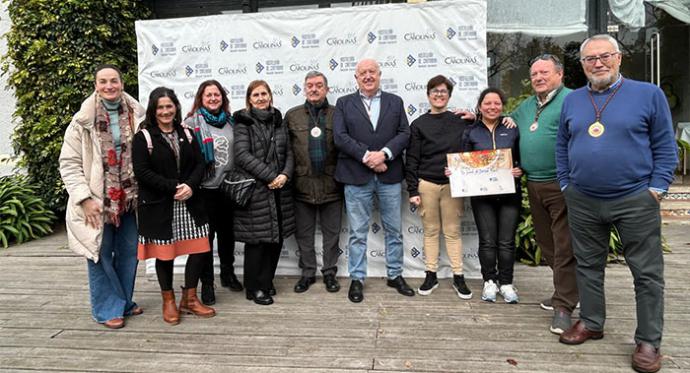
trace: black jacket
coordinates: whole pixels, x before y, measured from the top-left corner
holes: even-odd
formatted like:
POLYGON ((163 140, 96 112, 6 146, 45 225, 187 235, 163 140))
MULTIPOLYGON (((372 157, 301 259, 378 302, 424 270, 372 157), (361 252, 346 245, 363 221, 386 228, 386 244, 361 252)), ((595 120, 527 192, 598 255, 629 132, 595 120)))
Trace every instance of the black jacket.
POLYGON ((333 115, 336 107, 330 105, 322 110, 326 110, 325 119, 326 153, 323 174, 314 174, 312 168, 309 152, 310 124, 310 115, 306 106, 302 104, 291 109, 285 114, 284 123, 289 130, 295 165, 293 196, 296 200, 313 204, 321 204, 336 201, 342 199, 343 191, 343 185, 334 180, 334 176, 338 152, 334 145, 333 132, 333 115))
POLYGON ((148 129, 153 147, 150 155, 144 134, 140 130, 135 136, 133 142, 132 156, 133 168, 139 186, 138 209, 138 226, 139 234, 148 238, 164 240, 172 239, 173 211, 174 196, 178 184, 187 184, 195 192, 185 203, 197 226, 207 223, 207 217, 203 208, 202 202, 198 196, 199 187, 204 171, 204 166, 200 148, 193 135, 191 144, 180 125, 175 128, 179 138, 180 152, 180 169, 178 173, 176 161, 172 148, 163 137, 161 130, 157 126, 148 129))
POLYGON ((276 243, 294 233, 295 228, 294 209, 291 190, 291 180, 294 168, 292 151, 289 142, 288 130, 282 123, 282 114, 276 109, 271 122, 264 123, 251 113, 244 109, 232 114, 235 121, 234 136, 234 144, 235 166, 245 171, 256 179, 256 186, 246 208, 237 208, 234 212, 234 226, 235 240, 246 243, 276 243), (281 190, 269 190, 268 185, 280 174, 285 174, 289 180, 281 190), (272 141, 274 150, 266 157, 272 141), (279 208, 282 219, 279 224, 279 208))

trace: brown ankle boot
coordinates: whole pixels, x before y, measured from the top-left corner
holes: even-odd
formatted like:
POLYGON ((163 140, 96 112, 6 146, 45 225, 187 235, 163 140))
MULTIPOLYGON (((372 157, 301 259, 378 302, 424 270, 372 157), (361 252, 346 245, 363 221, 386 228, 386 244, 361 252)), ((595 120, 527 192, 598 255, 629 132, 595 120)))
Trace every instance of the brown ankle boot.
POLYGON ((197 297, 197 288, 186 288, 182 287, 182 296, 179 308, 180 312, 183 312, 189 314, 193 314, 199 317, 207 318, 215 316, 215 310, 202 304, 197 297))
POLYGON ((163 318, 164 321, 172 325, 177 325, 180 321, 180 314, 176 304, 174 292, 173 290, 168 290, 166 291, 161 291, 163 302, 162 308, 163 318))

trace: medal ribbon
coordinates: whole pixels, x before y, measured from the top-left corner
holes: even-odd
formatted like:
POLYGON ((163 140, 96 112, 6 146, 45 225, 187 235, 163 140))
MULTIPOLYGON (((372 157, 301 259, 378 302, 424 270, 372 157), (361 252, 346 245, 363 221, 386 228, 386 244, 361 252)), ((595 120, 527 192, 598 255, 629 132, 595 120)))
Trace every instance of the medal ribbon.
POLYGON ((624 82, 624 78, 621 77, 621 80, 617 87, 609 94, 600 110, 594 100, 591 90, 588 90, 590 100, 595 111, 595 117, 596 115, 595 123, 600 121, 603 112, 611 100, 619 90, 624 82))

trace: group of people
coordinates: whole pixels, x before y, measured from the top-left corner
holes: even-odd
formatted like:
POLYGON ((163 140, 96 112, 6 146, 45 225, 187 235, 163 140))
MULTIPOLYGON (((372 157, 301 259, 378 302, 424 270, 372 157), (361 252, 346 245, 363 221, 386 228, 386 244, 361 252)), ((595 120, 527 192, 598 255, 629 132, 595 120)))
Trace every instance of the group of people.
POLYGON ((185 119, 174 91, 163 86, 152 90, 146 110, 125 92, 119 68, 103 64, 95 70, 95 89, 69 124, 60 156, 60 171, 69 195, 66 217, 70 248, 87 258, 93 319, 109 328, 123 328, 126 318, 144 312, 132 299, 138 260, 154 258, 163 301, 163 321, 179 324, 181 312, 209 318, 215 315, 212 243, 217 238, 221 285, 235 291, 245 290, 247 299, 261 305, 272 305, 276 290, 273 283, 284 239, 294 233, 299 247, 301 275, 293 290, 301 294, 316 282, 315 230, 318 217, 323 239, 322 277, 327 292, 338 292, 337 266, 343 204, 349 224, 348 255, 350 302, 363 302, 367 263, 367 238, 375 199, 378 204, 385 237, 387 284, 405 297, 416 294, 403 277, 403 246, 401 228, 402 182, 405 178, 411 204, 416 205, 423 223, 426 276, 416 293, 429 296, 438 286, 439 240, 442 231, 453 277, 451 285, 461 300, 473 297, 463 275, 461 227, 463 200, 451 197, 446 154, 482 150, 511 149, 516 193, 470 197, 479 239, 478 252, 483 280, 481 300, 495 302, 499 293, 507 304, 520 301, 513 280, 516 229, 522 201, 520 179, 525 174, 537 241, 553 274, 554 294, 540 303, 554 312, 550 328, 566 345, 602 338, 605 315, 603 283, 611 226, 620 232, 626 259, 634 277, 638 325, 632 366, 643 373, 659 370, 663 315, 663 262, 660 238, 659 202, 671 183, 677 158, 669 109, 662 92, 652 85, 627 79, 620 74, 621 52, 614 38, 598 34, 581 43, 580 58, 589 85, 573 91, 563 86, 563 66, 557 57, 546 53, 531 61, 530 78, 534 93, 506 118, 503 112, 506 96, 497 88, 487 88, 479 95, 476 114, 447 111, 454 84, 441 74, 432 78, 426 87, 430 110, 408 125, 402 98, 380 89, 381 70, 376 60, 362 59, 356 66, 357 92, 340 97, 333 107, 326 98, 329 91, 326 75, 309 71, 304 80, 305 103, 288 110, 284 116, 274 107, 270 84, 258 79, 247 85, 245 108, 231 113, 225 89, 215 79, 203 82, 185 119), (256 181, 246 206, 239 207, 219 188, 232 170, 240 170, 256 181), (173 288, 173 259, 188 254, 179 306, 173 288), (234 273, 234 241, 244 242, 244 287, 234 273), (580 319, 573 325, 571 316, 579 303, 580 319), (201 300, 196 294, 201 280, 201 300))

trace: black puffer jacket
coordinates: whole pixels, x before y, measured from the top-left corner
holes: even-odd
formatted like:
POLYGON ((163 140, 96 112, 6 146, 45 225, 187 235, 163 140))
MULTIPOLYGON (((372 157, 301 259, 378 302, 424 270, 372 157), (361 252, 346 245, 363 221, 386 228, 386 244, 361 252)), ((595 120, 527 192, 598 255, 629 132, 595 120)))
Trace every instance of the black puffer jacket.
POLYGON ((282 114, 274 109, 273 116, 262 122, 255 113, 243 109, 232 114, 236 124, 234 130, 234 144, 235 166, 242 169, 254 177, 257 182, 249 203, 245 208, 239 208, 234 211, 234 226, 235 240, 246 243, 276 243, 294 233, 295 227, 294 210, 291 189, 291 181, 294 165, 287 127, 282 125, 282 114), (281 190, 270 190, 267 185, 280 174, 288 176, 288 181, 281 190), (282 217, 282 223, 279 227, 279 212, 282 217), (268 148, 274 149, 267 157, 268 148))

